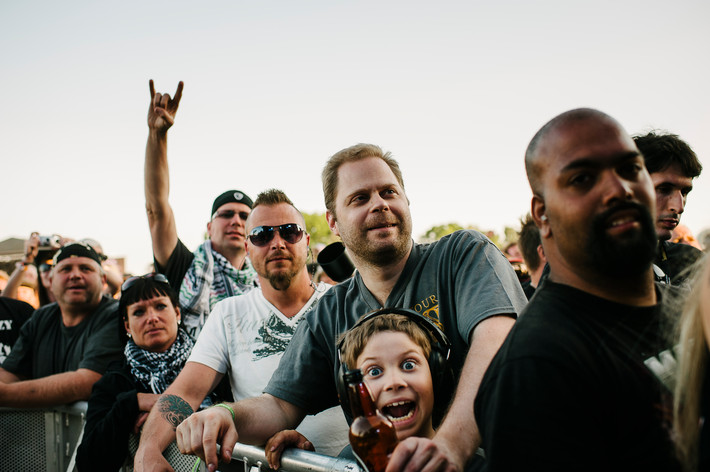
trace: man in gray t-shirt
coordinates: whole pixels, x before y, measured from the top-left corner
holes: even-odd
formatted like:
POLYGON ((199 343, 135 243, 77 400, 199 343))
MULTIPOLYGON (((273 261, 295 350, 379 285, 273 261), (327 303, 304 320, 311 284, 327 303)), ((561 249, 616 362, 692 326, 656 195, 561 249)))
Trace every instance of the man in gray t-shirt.
POLYGON ((63 247, 56 255, 50 275, 52 292, 58 301, 37 310, 23 326, 17 341, 0 369, 0 406, 11 407, 40 407, 57 405, 88 399, 93 385, 101 376, 110 362, 121 357, 122 347, 118 332, 117 301, 101 297, 105 279, 99 256, 90 246, 83 243, 74 243, 63 247))
POLYGON ((430 245, 413 244, 411 217, 400 169, 396 161, 375 145, 360 144, 339 152, 330 158, 323 171, 323 184, 329 227, 342 239, 357 270, 354 278, 333 288, 299 327, 264 395, 233 404, 234 419, 226 409, 212 409, 193 415, 178 427, 178 444, 183 452, 197 453, 213 466, 217 460, 215 438, 222 446, 222 458, 227 461, 235 441, 261 443, 278 430, 290 428, 304 416, 337 404, 334 382, 337 360, 334 343, 338 335, 350 328, 361 315, 382 307, 400 307, 411 308, 441 325, 452 343, 452 363, 460 378, 453 402, 433 439, 411 437, 400 443, 390 459, 390 468, 420 470, 429 465, 438 469, 462 470, 477 448, 480 439, 473 414, 472 405, 481 378, 526 300, 513 269, 499 250, 481 234, 471 231, 459 232, 430 245))

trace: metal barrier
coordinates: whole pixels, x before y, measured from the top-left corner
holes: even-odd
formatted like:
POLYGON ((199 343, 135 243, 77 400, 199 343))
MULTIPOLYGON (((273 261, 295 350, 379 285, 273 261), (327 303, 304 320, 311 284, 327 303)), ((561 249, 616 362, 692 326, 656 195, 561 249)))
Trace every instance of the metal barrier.
MULTIPOLYGON (((0 471, 27 472, 45 471, 52 472, 73 472, 75 468, 74 460, 76 449, 82 438, 87 402, 83 401, 73 404, 46 409, 26 409, 0 408, 0 471)), ((364 472, 355 461, 334 457, 297 449, 287 449, 282 456, 280 470, 284 472, 364 472)), ((272 471, 268 466, 263 448, 237 443, 232 454, 232 461, 228 464, 220 464, 218 469, 222 472, 238 471, 243 472, 272 471)), ((204 463, 197 464, 197 457, 180 454, 174 441, 163 454, 176 472, 194 472, 207 470, 204 463)), ((138 437, 132 434, 129 443, 129 450, 134 454, 138 443, 138 437)), ((133 468, 129 466, 120 470, 129 471, 133 468)))
MULTIPOLYGON (((364 472, 356 462, 343 458, 333 457, 298 449, 287 449, 282 454, 280 471, 287 472, 364 472)), ((219 470, 223 472, 238 471, 250 472, 265 471, 273 471, 268 466, 263 448, 237 443, 232 453, 232 462, 228 464, 220 464, 219 470)))
POLYGON ((73 456, 83 430, 87 403, 84 401, 64 406, 60 406, 49 409, 22 409, 0 408, 0 471, 26 472, 45 471, 60 471, 73 470, 73 456))

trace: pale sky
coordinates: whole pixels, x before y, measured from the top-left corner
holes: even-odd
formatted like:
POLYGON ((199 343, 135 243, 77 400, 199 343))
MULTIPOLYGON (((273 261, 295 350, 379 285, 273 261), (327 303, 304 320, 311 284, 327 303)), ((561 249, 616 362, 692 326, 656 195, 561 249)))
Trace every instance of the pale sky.
POLYGON ((128 271, 143 274, 152 260, 150 238, 144 209, 143 164, 147 134, 148 78, 155 79, 157 91, 173 93, 179 80, 185 81, 183 99, 170 135, 171 198, 181 239, 192 249, 201 242, 214 197, 232 187, 253 196, 269 187, 282 188, 303 212, 324 212, 320 173, 328 156, 357 142, 373 142, 392 152, 401 165, 412 210, 415 239, 433 225, 456 222, 501 232, 504 226, 514 226, 528 210, 531 195, 523 167, 524 150, 533 134, 549 119, 565 110, 583 106, 597 108, 617 118, 632 134, 658 127, 678 134, 694 148, 707 170, 696 182, 682 219, 696 234, 710 226, 710 30, 710 1, 501 1, 497 2, 343 1, 144 1, 102 2, 4 1, 0 4, 0 160, 3 170, 1 239, 27 236, 33 231, 99 239, 108 255, 127 258, 128 271))

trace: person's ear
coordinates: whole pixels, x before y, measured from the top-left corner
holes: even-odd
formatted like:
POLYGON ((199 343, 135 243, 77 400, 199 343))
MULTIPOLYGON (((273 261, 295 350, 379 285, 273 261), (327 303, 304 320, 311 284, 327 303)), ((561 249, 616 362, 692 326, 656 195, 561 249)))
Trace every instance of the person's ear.
POLYGON ((547 261, 542 244, 541 244, 537 246, 537 253, 540 260, 542 264, 546 263, 547 261))
POLYGON ((326 212, 326 218, 329 226, 331 230, 336 236, 340 236, 340 234, 337 225, 337 221, 334 214, 332 214, 328 209, 326 212))
POLYGON ((552 233, 548 217, 546 213, 546 208, 543 198, 537 195, 534 195, 531 202, 531 214, 535 223, 539 230, 542 239, 548 238, 552 236, 552 233))
POLYGON ((176 315, 176 319, 179 326, 181 319, 181 314, 180 309, 179 307, 175 307, 176 315))

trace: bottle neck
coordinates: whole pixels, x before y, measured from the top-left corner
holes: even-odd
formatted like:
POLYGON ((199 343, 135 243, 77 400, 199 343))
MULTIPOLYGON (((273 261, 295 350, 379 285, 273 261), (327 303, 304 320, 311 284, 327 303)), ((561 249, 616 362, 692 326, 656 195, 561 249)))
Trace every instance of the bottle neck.
POLYGON ((358 381, 360 382, 349 384, 349 394, 352 413, 354 418, 361 416, 372 416, 376 414, 376 408, 369 391, 363 380, 358 381))

